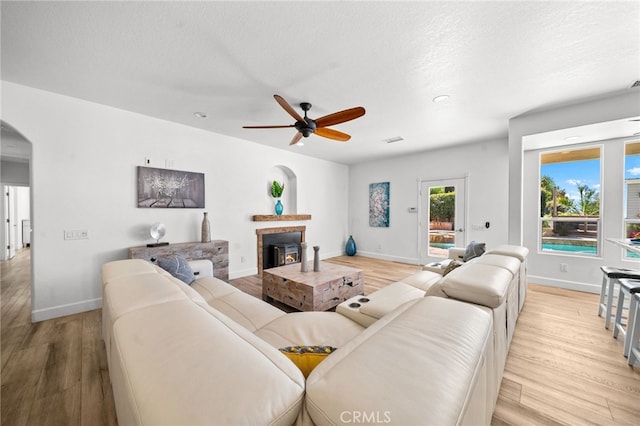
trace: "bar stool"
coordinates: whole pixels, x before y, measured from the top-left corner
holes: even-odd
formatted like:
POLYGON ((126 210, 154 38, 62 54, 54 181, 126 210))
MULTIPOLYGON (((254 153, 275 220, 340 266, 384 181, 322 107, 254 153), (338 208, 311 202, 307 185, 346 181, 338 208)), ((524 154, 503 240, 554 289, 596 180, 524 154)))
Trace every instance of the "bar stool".
POLYGON ((629 334, 630 345, 628 359, 628 364, 632 366, 637 362, 640 362, 640 289, 637 288, 632 291, 631 297, 635 300, 635 312, 629 314, 631 327, 629 334), (633 314, 633 320, 631 323, 631 317, 633 314))
POLYGON ((624 346, 623 353, 625 357, 628 357, 631 345, 632 331, 637 320, 636 316, 637 310, 637 303, 636 298, 632 296, 632 292, 640 291, 640 280, 632 279, 619 279, 619 289, 616 312, 613 333, 613 337, 617 339, 619 333, 624 337, 624 346), (626 324, 623 324, 623 311, 625 298, 627 295, 630 299, 626 324))
POLYGON ((603 275, 598 312, 598 316, 603 316, 604 312, 605 322, 605 328, 609 329, 610 322, 613 315, 613 300, 615 293, 615 288, 619 279, 640 279, 640 271, 606 266, 602 266, 599 268, 603 271, 603 275))

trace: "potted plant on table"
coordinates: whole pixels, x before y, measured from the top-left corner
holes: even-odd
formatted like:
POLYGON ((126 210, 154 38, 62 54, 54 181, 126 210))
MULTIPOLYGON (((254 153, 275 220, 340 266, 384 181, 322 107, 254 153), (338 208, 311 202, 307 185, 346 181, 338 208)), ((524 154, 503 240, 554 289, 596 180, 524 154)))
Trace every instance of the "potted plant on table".
POLYGON ((284 182, 280 183, 274 180, 271 186, 271 194, 273 198, 276 198, 275 211, 276 215, 281 215, 283 212, 283 206, 280 199, 284 190, 284 182))

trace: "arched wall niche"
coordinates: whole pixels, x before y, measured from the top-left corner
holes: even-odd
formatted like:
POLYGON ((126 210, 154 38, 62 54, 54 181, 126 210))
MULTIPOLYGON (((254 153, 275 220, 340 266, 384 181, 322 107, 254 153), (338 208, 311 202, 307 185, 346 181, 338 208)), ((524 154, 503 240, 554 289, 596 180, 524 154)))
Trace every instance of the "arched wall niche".
MULTIPOLYGON (((284 207, 283 214, 298 214, 297 201, 297 176, 289 167, 282 165, 274 165, 270 170, 270 171, 267 183, 267 189, 269 196, 271 193, 271 185, 274 180, 284 184, 284 191, 281 200, 284 207)), ((271 212, 274 211, 275 200, 272 199, 271 212)))

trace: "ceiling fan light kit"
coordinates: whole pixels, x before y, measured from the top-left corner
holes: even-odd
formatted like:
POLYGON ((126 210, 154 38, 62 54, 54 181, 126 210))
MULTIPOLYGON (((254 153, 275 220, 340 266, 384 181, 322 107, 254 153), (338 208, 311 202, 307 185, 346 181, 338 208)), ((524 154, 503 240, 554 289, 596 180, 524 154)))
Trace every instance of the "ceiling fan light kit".
POLYGON ((244 126, 242 128, 255 129, 289 128, 294 127, 297 131, 289 145, 295 145, 299 143, 303 137, 308 137, 313 134, 337 141, 346 142, 352 137, 347 134, 333 129, 329 129, 328 127, 355 119, 364 115, 366 111, 363 107, 357 107, 330 114, 314 120, 308 117, 307 112, 311 109, 312 104, 307 102, 303 102, 299 104, 304 113, 304 117, 300 116, 297 112, 285 99, 278 95, 274 95, 275 99, 282 108, 292 117, 297 121, 294 124, 288 125, 252 126, 244 126))

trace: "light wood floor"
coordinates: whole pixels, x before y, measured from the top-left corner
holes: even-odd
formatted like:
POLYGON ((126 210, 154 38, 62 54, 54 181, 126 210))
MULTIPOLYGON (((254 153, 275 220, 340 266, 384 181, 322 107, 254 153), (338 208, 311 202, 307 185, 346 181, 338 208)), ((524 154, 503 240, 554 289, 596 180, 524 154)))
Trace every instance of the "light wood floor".
MULTIPOLYGON (((496 425, 640 425, 640 367, 629 367, 621 352, 621 347, 604 328, 602 319, 596 316, 598 296, 530 284, 528 298, 517 325, 492 423, 496 425)), ((33 324, 30 323, 29 250, 22 250, 13 260, 0 263, 2 269, 1 318, 1 398, 0 413, 2 425, 117 425, 106 361, 104 345, 100 338, 101 314, 99 310, 33 324)), ((366 294, 417 271, 416 266, 359 257, 336 257, 328 261, 364 269, 366 294)), ((233 280, 232 285, 260 298, 260 277, 252 276, 233 280)))

